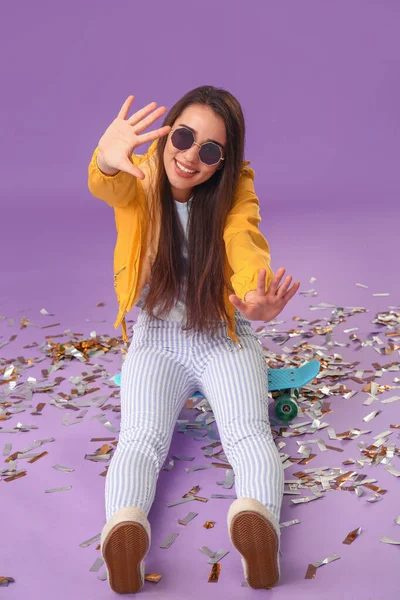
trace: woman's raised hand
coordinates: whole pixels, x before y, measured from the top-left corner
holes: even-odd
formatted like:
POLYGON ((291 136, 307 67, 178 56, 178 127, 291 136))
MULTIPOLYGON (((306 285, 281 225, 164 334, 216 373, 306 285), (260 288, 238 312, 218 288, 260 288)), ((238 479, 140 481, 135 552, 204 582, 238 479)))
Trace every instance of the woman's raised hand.
POLYGON ((172 128, 167 126, 142 134, 153 123, 167 111, 166 107, 162 106, 158 108, 154 101, 127 118, 134 96, 130 95, 125 101, 118 115, 106 130, 99 141, 97 160, 99 168, 108 174, 113 174, 121 170, 141 179, 145 178, 143 171, 131 163, 130 157, 136 147, 167 135, 172 128))

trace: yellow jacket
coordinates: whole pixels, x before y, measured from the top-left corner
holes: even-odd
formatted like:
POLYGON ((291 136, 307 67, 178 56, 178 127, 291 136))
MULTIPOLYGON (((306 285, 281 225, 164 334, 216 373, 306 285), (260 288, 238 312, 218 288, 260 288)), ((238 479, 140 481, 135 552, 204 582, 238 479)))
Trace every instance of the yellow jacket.
MULTIPOLYGON (((145 155, 132 155, 131 162, 140 167, 147 177, 143 180, 121 171, 110 177, 99 171, 96 160, 98 148, 94 151, 88 169, 88 186, 92 195, 104 201, 114 209, 117 233, 117 239, 114 254, 114 284, 119 306, 119 311, 114 325, 115 329, 122 323, 123 340, 127 342, 125 315, 139 301, 143 288, 150 279, 151 269, 157 254, 160 230, 160 215, 154 210, 153 223, 148 219, 146 209, 153 206, 154 196, 149 187, 149 180, 154 173, 157 141, 154 141, 145 155)), ((259 230, 260 217, 258 200, 254 188, 254 170, 248 167, 248 161, 243 164, 234 204, 227 216, 224 234, 226 253, 226 274, 237 296, 243 301, 247 292, 256 289, 259 269, 266 268, 266 290, 274 275, 270 265, 270 251, 268 243, 259 230)), ((227 311, 234 321, 235 308, 229 300, 229 291, 225 287, 224 300, 227 311)), ((236 332, 228 326, 228 336, 238 344, 239 342, 236 332)))

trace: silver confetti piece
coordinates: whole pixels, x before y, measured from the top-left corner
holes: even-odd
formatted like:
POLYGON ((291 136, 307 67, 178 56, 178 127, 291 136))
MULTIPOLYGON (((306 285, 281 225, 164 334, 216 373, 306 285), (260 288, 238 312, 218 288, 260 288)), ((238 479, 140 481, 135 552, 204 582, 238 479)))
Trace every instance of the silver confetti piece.
POLYGON ((194 460, 195 457, 191 457, 180 455, 173 455, 173 459, 174 458, 181 461, 190 461, 194 460))
POLYGON ((392 397, 385 399, 381 401, 382 404, 386 404, 394 402, 400 400, 400 396, 392 396, 392 397))
POLYGON ((101 539, 101 533, 100 533, 95 536, 79 544, 80 547, 85 548, 101 539))
POLYGON ((226 472, 225 480, 223 484, 223 487, 226 489, 230 489, 233 487, 235 480, 235 475, 233 469, 228 469, 226 472))
POLYGON ((89 571, 94 572, 98 572, 101 567, 103 566, 104 562, 104 560, 98 556, 89 571))
POLYGON ((198 513, 196 512, 189 512, 185 517, 184 519, 179 519, 178 522, 183 525, 186 525, 198 515, 198 513))
POLYGON ((192 501, 195 499, 193 495, 192 497, 184 498, 180 498, 179 500, 172 502, 167 503, 167 506, 170 507, 185 503, 191 501, 192 501))
POLYGON ((363 419, 365 422, 369 422, 373 419, 378 415, 379 415, 381 411, 379 410, 375 411, 374 411, 365 416, 363 419))
POLYGON ((177 537, 178 537, 179 533, 171 533, 173 534, 169 534, 165 540, 161 543, 160 548, 166 549, 170 547, 177 537))
POLYGON ((64 466, 56 464, 57 465, 53 465, 53 469, 54 468, 60 471, 65 472, 72 472, 75 470, 72 468, 64 467, 64 466))
POLYGON ((394 540, 390 538, 386 537, 383 537, 379 540, 384 543, 396 545, 400 545, 400 541, 394 540))
POLYGON ((293 525, 301 523, 300 522, 300 520, 296 519, 293 520, 281 523, 280 526, 281 528, 288 527, 293 525))
POLYGON ((185 471, 188 472, 192 472, 200 470, 209 469, 207 468, 212 468, 212 465, 200 465, 202 466, 191 467, 185 468, 185 471))
POLYGON ((217 552, 214 557, 212 557, 207 561, 209 565, 210 564, 214 564, 218 563, 221 559, 229 553, 229 550, 224 550, 222 549, 217 552))
POLYGON ((68 486, 62 486, 64 487, 46 489, 45 492, 46 493, 52 493, 56 492, 67 491, 71 489, 72 489, 72 485, 68 486))
POLYGON ((340 559, 340 556, 336 554, 334 554, 330 556, 319 562, 313 563, 311 564, 317 568, 324 565, 334 561, 340 559))
POLYGON ((386 465, 384 468, 390 473, 396 477, 400 477, 400 471, 396 469, 391 465, 386 465))
POLYGON ((228 499, 236 499, 237 497, 236 495, 232 495, 216 494, 211 494, 211 498, 228 499))
POLYGON ((320 498, 323 496, 321 495, 322 496, 317 496, 311 497, 313 496, 307 497, 305 497, 297 499, 291 500, 292 503, 297 504, 303 503, 307 503, 320 498))
POLYGON ((8 456, 11 452, 12 447, 12 443, 6 443, 4 447, 3 454, 3 456, 8 456))
POLYGON ((211 549, 206 546, 202 546, 200 549, 200 551, 207 555, 210 559, 211 558, 215 557, 216 553, 216 552, 211 550, 211 549))

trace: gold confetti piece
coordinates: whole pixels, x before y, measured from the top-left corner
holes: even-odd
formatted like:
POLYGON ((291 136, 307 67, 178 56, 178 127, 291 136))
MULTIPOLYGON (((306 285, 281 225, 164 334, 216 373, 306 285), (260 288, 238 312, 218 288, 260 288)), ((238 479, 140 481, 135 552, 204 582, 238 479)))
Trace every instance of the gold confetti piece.
POLYGON ((48 453, 49 452, 45 451, 35 457, 29 460, 28 459, 28 463, 33 463, 40 459, 41 458, 48 454, 48 453))
POLYGON ((207 583, 211 583, 218 582, 219 577, 221 568, 221 564, 220 563, 216 563, 212 566, 210 575, 207 583))
POLYGON ((203 526, 204 528, 209 529, 214 527, 215 523, 215 521, 207 521, 203 526))
POLYGON ((101 302, 97 304, 96 307, 104 307, 105 305, 105 303, 103 302, 101 302))
POLYGON ((191 490, 181 497, 183 498, 187 498, 190 496, 195 496, 200 489, 200 486, 198 485, 196 485, 192 487, 191 490))
POLYGON ((306 572, 305 579, 314 579, 316 574, 317 569, 313 564, 309 564, 306 572))
POLYGON ((343 544, 345 544, 349 545, 354 542, 354 541, 360 534, 362 530, 362 529, 360 526, 359 528, 354 530, 348 534, 343 542, 343 544))
POLYGON ((17 474, 6 478, 2 481, 9 482, 10 482, 16 479, 26 476, 26 472, 21 472, 17 474))
POLYGON ((326 448, 332 450, 340 452, 343 452, 344 450, 343 448, 333 447, 335 446, 326 445, 326 448))
POLYGON ((45 326, 42 326, 42 329, 47 329, 53 327, 62 325, 60 323, 56 323, 54 324, 49 325, 45 326))
POLYGON ((0 577, 0 586, 3 587, 8 587, 8 584, 11 583, 15 582, 15 579, 11 577, 1 576, 0 577))
POLYGON ((162 577, 162 575, 154 573, 150 573, 152 574, 146 574, 145 576, 145 580, 151 582, 158 583, 162 577))

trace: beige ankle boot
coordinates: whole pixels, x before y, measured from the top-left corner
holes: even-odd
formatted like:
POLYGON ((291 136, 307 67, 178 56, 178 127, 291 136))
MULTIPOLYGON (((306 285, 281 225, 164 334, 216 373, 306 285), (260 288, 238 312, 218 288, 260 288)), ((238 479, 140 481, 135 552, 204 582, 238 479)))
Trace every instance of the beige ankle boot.
POLYGON ((228 512, 228 525, 229 535, 232 543, 242 556, 242 564, 245 578, 250 587, 258 589, 269 589, 278 583, 280 576, 279 551, 280 545, 280 527, 272 513, 262 504, 257 500, 250 498, 239 498, 232 503, 228 512))
POLYGON ((134 593, 140 591, 144 584, 145 568, 144 559, 149 550, 151 541, 151 531, 150 524, 142 508, 128 507, 119 510, 111 517, 102 530, 101 539, 101 551, 106 567, 109 584, 112 590, 118 593, 134 593))

